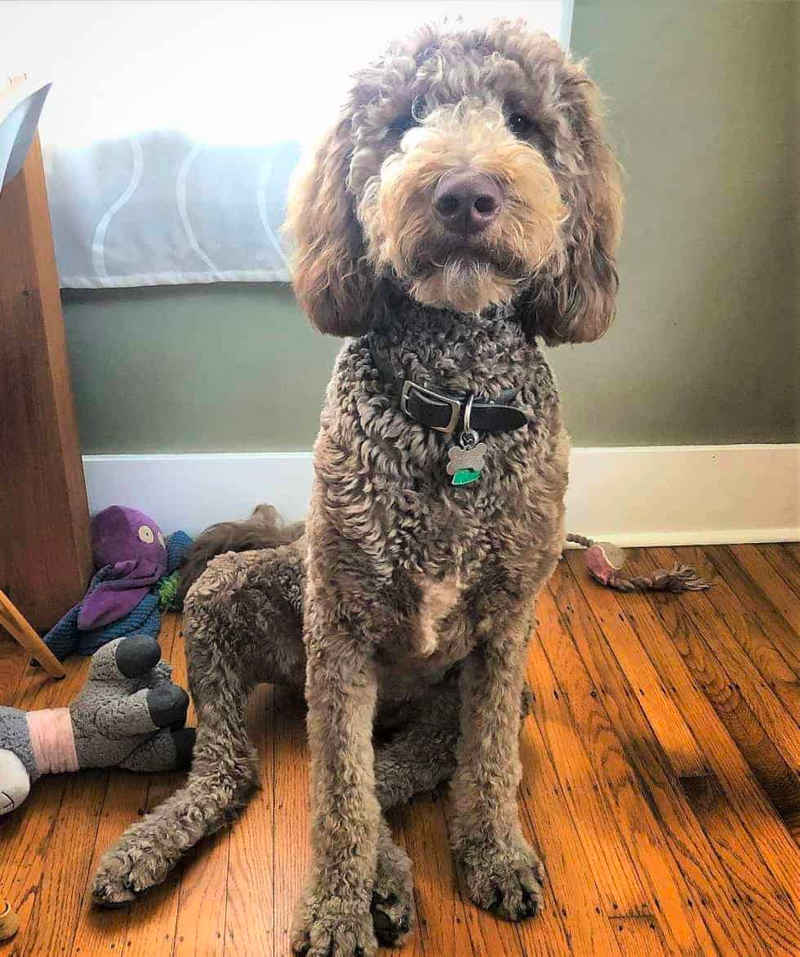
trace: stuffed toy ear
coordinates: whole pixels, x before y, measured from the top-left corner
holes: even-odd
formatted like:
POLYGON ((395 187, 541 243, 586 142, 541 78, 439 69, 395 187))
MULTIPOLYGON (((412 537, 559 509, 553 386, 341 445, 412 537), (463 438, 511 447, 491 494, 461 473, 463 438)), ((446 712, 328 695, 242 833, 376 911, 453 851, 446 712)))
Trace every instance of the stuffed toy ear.
POLYGON ((352 147, 350 119, 344 118, 327 134, 317 151, 311 168, 297 178, 290 192, 285 230, 294 238, 293 283, 297 300, 314 325, 322 332, 338 336, 359 335, 366 331, 368 305, 374 286, 374 276, 365 261, 361 228, 355 213, 354 198, 347 188, 352 147))
POLYGON ((569 102, 573 126, 579 140, 582 155, 578 169, 561 183, 562 196, 570 214, 564 228, 564 254, 545 268, 526 294, 520 312, 532 335, 541 335, 548 344, 591 342, 603 336, 614 316, 618 277, 615 260, 622 220, 622 202, 617 163, 603 137, 597 100, 597 91, 580 66, 574 65, 562 91, 569 102))

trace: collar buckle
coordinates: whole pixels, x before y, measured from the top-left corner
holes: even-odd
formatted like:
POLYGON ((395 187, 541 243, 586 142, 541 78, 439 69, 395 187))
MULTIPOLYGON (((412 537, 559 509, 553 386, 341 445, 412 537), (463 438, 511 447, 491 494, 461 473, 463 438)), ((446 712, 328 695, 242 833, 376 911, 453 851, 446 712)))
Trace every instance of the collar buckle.
POLYGON ((461 416, 462 407, 460 399, 450 397, 419 385, 411 380, 405 379, 403 385, 400 400, 400 406, 403 413, 412 418, 408 408, 408 401, 411 391, 415 390, 424 396, 430 401, 444 406, 448 406, 450 410, 450 418, 446 426, 430 426, 431 429, 448 434, 454 434, 461 416))

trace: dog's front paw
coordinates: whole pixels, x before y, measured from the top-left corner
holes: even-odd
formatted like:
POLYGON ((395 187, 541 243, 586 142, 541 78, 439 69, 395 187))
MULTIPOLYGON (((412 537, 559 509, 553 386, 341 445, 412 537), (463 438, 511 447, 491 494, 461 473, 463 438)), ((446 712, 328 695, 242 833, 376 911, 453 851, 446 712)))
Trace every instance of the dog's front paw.
POLYGON ((544 868, 536 855, 523 839, 510 844, 472 844, 461 851, 460 856, 464 871, 467 890, 474 903, 504 919, 512 921, 521 921, 535 916, 542 908, 542 887, 544 880, 544 868))
POLYGON ((106 907, 120 907, 134 900, 136 895, 163 881, 170 869, 168 861, 151 847, 139 847, 135 842, 125 841, 110 850, 103 856, 93 881, 92 890, 93 899, 96 904, 106 907))
POLYGON ((372 896, 371 909, 374 929, 378 940, 384 946, 398 946, 412 926, 414 914, 413 885, 410 860, 405 852, 388 840, 379 850, 375 883, 372 896))
POLYGON ((374 957, 377 951, 377 942, 373 928, 373 922, 368 903, 352 902, 310 889, 304 893, 296 908, 291 937, 292 950, 303 957, 374 957))

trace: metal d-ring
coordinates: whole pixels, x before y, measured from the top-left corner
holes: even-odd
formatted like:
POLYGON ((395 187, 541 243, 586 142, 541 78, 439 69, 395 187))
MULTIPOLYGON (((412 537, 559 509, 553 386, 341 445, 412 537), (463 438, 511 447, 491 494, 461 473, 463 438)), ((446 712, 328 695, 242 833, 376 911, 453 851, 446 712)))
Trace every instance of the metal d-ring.
POLYGON ((479 436, 477 432, 471 428, 471 415, 472 407, 475 397, 474 393, 470 393, 467 399, 464 411, 463 429, 458 437, 458 444, 464 451, 469 451, 476 447, 479 440, 479 436))
POLYGON ((475 397, 474 393, 470 393, 467 399, 464 411, 464 419, 463 432, 467 433, 472 431, 471 426, 471 413, 473 404, 475 397))

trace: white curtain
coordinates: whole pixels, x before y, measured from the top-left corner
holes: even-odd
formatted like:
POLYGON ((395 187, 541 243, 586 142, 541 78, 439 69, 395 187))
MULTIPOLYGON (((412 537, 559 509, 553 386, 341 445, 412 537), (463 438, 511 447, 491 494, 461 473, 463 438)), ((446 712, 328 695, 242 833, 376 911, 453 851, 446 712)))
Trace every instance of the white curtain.
POLYGON ((379 55, 386 43, 427 21, 461 17, 470 25, 497 16, 520 17, 568 43, 570 0, 418 2, 411 0, 338 0, 275 2, 192 0, 77 2, 70 0, 16 0, 0 3, 0 74, 26 74, 34 81, 54 81, 41 121, 57 260, 62 287, 102 287, 226 281, 287 281, 289 276, 279 237, 288 180, 301 152, 336 115, 353 69, 379 55))

